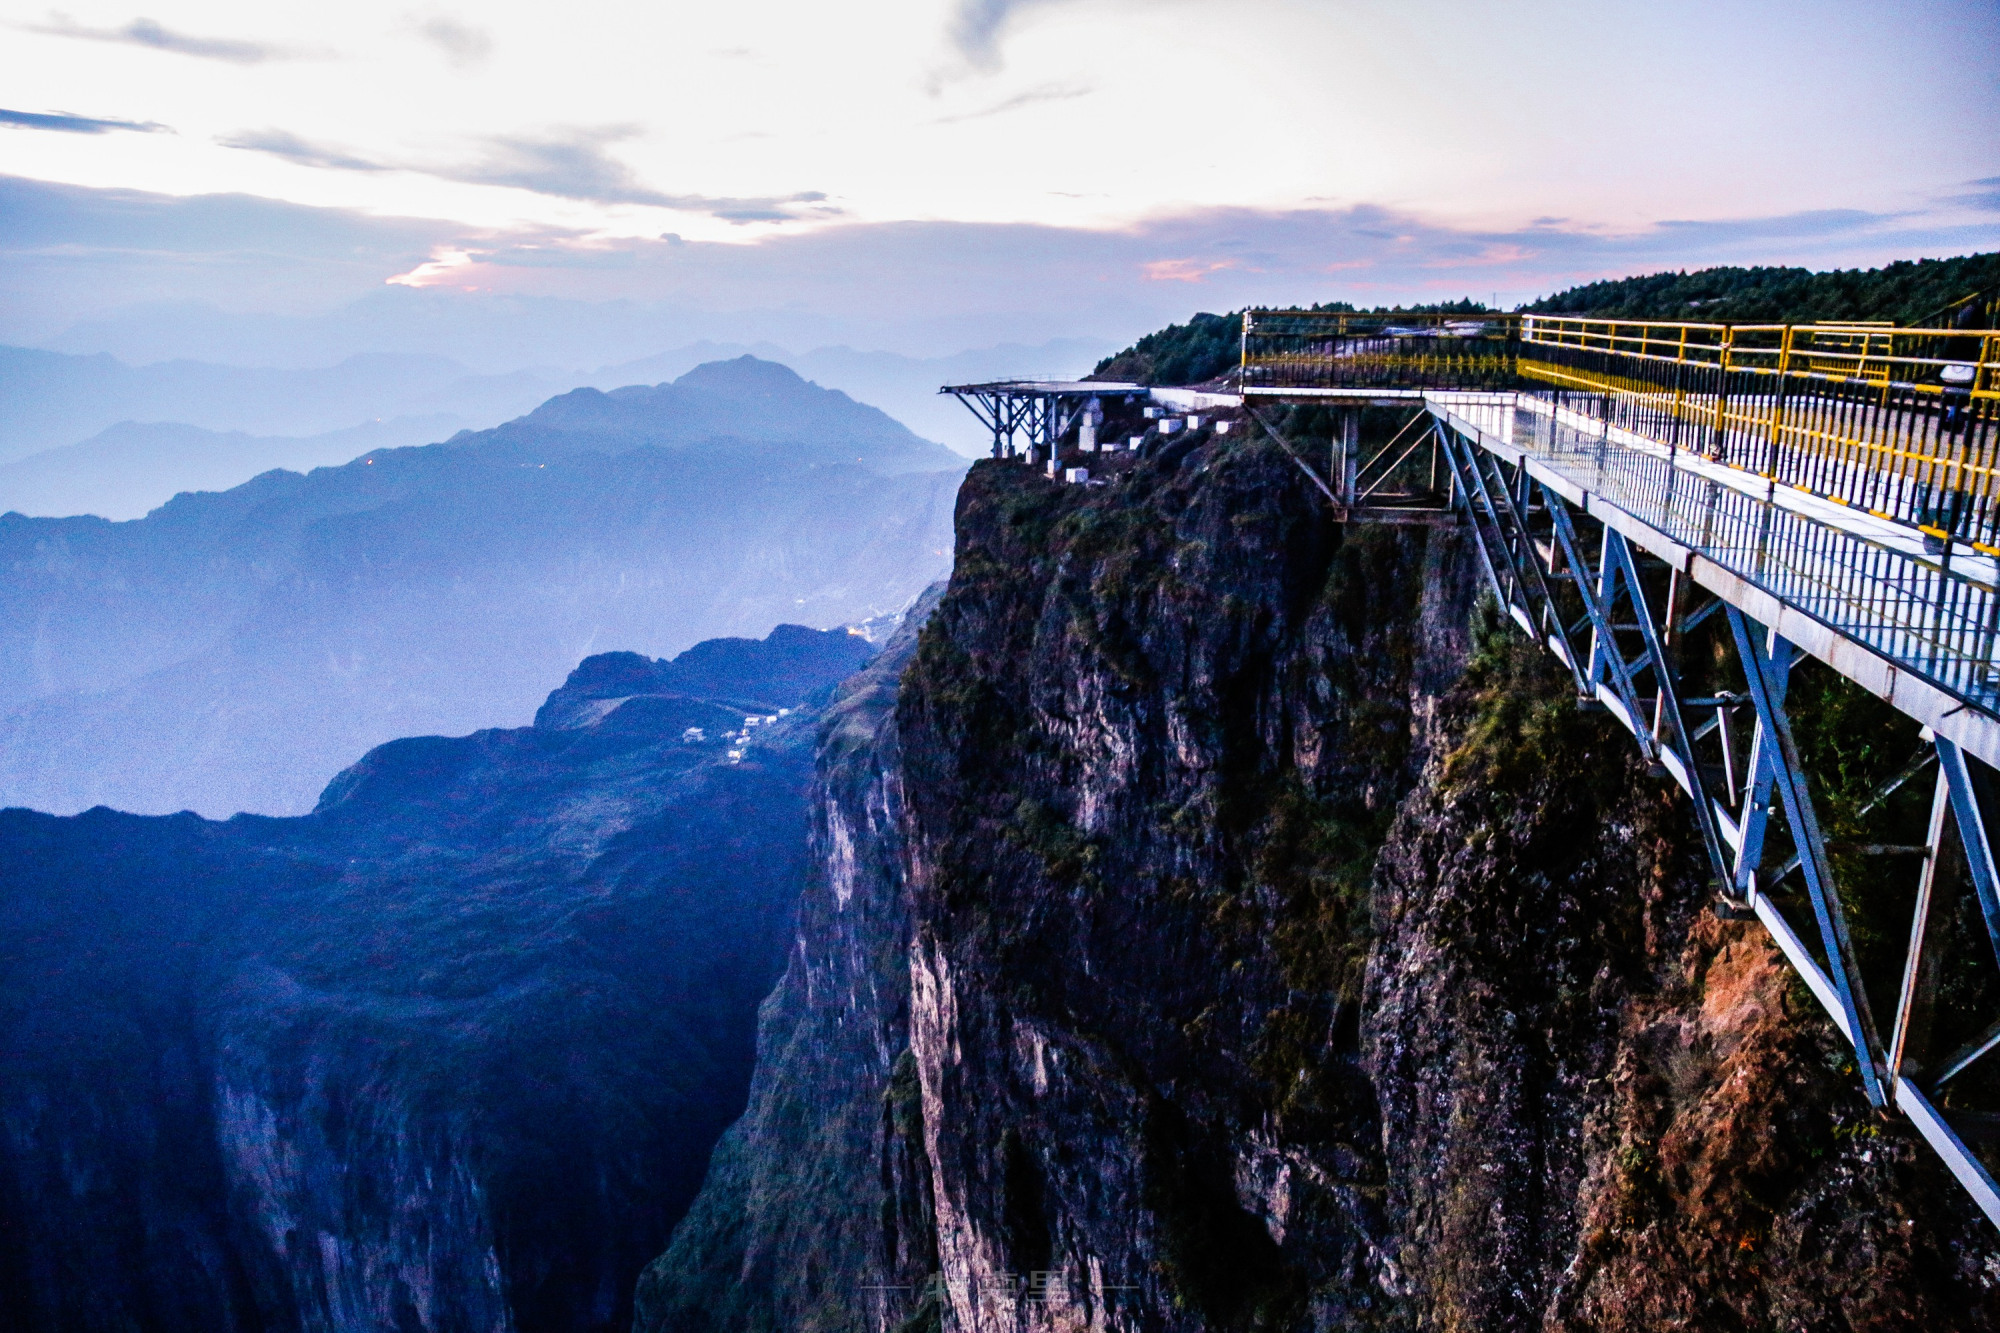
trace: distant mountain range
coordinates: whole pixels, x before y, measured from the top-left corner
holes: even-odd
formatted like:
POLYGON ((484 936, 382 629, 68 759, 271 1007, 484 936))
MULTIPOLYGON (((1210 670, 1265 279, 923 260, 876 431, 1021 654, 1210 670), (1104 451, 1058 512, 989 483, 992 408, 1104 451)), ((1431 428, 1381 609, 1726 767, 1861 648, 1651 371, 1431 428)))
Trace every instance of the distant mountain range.
POLYGON ((0 423, 0 464, 48 449, 77 444, 120 422, 175 423, 214 431, 279 436, 315 435, 397 417, 441 418, 484 425, 519 414, 568 384, 552 373, 529 371, 481 377, 446 357, 402 354, 362 354, 319 369, 250 368, 181 360, 132 367, 108 355, 79 356, 27 348, 0 347, 0 396, 9 406, 0 423))
POLYGON ((227 489, 274 467, 302 471, 348 461, 366 451, 436 442, 464 429, 481 430, 520 415, 551 396, 584 385, 601 389, 673 380, 696 365, 750 353, 884 408, 922 435, 976 453, 985 443, 979 427, 956 401, 936 394, 939 384, 1022 374, 1075 373, 1107 349, 1094 340, 1071 339, 1033 347, 1006 345, 929 359, 832 347, 796 355, 776 346, 698 342, 637 360, 584 371, 547 366, 483 375, 448 357, 418 353, 370 353, 318 368, 253 368, 180 360, 133 366, 103 354, 80 355, 0 345, 0 509, 45 517, 89 513, 116 519, 140 517, 181 491, 227 489))
POLYGON ((274 471, 225 492, 182 495, 138 522, 0 516, 0 803, 68 813, 101 803, 139 812, 298 813, 353 755, 393 737, 526 722, 550 679, 602 647, 664 656, 716 635, 762 634, 783 620, 832 627, 894 612, 950 566, 952 502, 964 460, 873 409, 771 363, 745 357, 698 367, 670 385, 567 392, 506 425, 423 447, 383 450, 306 475, 274 471))
POLYGON ((121 422, 80 443, 42 451, 0 466, 0 510, 47 516, 95 515, 116 520, 140 518, 182 491, 222 491, 276 468, 299 472, 342 464, 366 452, 423 444, 446 438, 468 424, 457 416, 400 417, 306 437, 278 437, 209 430, 176 422, 121 422))

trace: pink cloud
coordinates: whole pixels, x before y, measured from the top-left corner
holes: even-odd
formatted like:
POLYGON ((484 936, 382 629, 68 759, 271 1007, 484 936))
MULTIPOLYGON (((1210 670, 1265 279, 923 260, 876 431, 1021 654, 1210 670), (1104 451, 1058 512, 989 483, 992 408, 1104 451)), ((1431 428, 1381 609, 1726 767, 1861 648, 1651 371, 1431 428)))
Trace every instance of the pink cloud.
POLYGON ((1212 273, 1240 267, 1236 260, 1206 261, 1189 258, 1144 262, 1140 266, 1147 280, 1156 282, 1171 281, 1198 283, 1212 273))
POLYGON ((427 261, 406 272, 385 279, 386 284, 421 288, 440 285, 463 286, 464 271, 476 262, 473 254, 455 247, 442 247, 427 261))

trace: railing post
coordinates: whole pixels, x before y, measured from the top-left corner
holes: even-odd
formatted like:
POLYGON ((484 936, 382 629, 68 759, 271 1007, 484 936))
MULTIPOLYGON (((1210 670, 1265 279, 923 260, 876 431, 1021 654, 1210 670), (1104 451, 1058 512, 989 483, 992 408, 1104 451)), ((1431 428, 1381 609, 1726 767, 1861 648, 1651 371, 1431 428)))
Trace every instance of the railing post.
POLYGON ((1790 363, 1792 352, 1794 326, 1787 324, 1783 328, 1778 365, 1777 387, 1767 427, 1766 466, 1762 474, 1771 479, 1777 476, 1779 452, 1789 386, 1790 363))
POLYGON ((1686 395, 1685 382, 1687 341, 1689 329, 1684 323, 1679 329, 1675 360, 1672 403, 1673 427, 1670 442, 1670 457, 1677 451, 1681 442, 1686 416, 1686 395))
POLYGON ((1718 378, 1709 452, 1711 459, 1726 461, 1727 400, 1732 357, 1734 325, 1724 325, 1718 349, 1718 378))

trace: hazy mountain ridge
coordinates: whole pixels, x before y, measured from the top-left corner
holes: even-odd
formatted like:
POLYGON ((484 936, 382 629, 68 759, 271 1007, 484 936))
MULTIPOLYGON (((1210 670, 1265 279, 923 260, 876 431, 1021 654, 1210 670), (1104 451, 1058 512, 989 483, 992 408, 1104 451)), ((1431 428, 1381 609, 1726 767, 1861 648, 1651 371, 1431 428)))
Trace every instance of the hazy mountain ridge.
POLYGON ((181 491, 227 489, 271 468, 302 470, 345 462, 368 450, 437 443, 462 430, 481 431, 531 411, 550 398, 582 387, 605 391, 678 379, 699 365, 750 354, 887 410, 919 435, 975 453, 984 447, 984 433, 956 401, 937 395, 938 384, 1026 374, 1072 373, 1105 350, 1098 340, 1068 338, 1034 347, 1009 344, 929 358, 828 346, 798 355, 770 344, 703 341, 588 371, 539 364, 496 374, 481 374, 448 357, 424 352, 375 352, 318 367, 247 367, 181 359, 133 366, 102 352, 85 355, 0 346, 0 396, 11 409, 0 423, 0 511, 55 516, 90 513, 119 519, 140 517, 181 491))
POLYGON ((322 368, 302 369, 224 365, 179 359, 134 367, 105 354, 78 356, 32 348, 0 347, 0 395, 10 406, 0 425, 0 462, 80 442, 122 421, 173 422, 209 430, 287 437, 320 434, 396 416, 450 416, 464 423, 478 418, 501 419, 525 411, 563 385, 560 373, 526 371, 482 376, 448 357, 394 353, 359 353, 322 368))
POLYGON ((552 413, 563 429, 519 422, 436 446, 386 451, 305 476, 275 471, 224 493, 182 495, 139 522, 0 516, 0 710, 0 802, 68 812, 99 803, 140 810, 301 812, 346 757, 393 737, 526 721, 550 679, 605 642, 665 655, 720 634, 761 634, 783 620, 842 625, 899 608, 947 567, 957 459, 876 412, 765 363, 738 360, 674 386, 617 397, 588 391, 552 413), (652 413, 679 414, 680 428, 646 427, 652 413), (702 433, 717 422, 735 428, 730 438, 702 433), (942 471, 908 471, 928 458, 942 471))
POLYGON ((299 472, 341 464, 372 450, 414 446, 446 438, 464 426, 463 419, 448 415, 398 418, 299 437, 253 435, 242 431, 220 432, 173 422, 121 422, 80 443, 46 450, 0 465, 0 512, 55 516, 91 514, 114 520, 140 519, 179 492, 224 491, 273 468, 299 472))
POLYGON ((626 386, 606 392, 586 386, 552 398, 526 416, 471 439, 502 445, 521 445, 540 456, 554 450, 656 447, 687 448, 714 437, 777 441, 798 446, 801 456, 819 464, 852 462, 883 473, 951 469, 964 466, 964 458, 913 433, 879 409, 858 403, 844 393, 804 381, 791 369, 744 354, 733 361, 702 364, 671 384, 626 386))

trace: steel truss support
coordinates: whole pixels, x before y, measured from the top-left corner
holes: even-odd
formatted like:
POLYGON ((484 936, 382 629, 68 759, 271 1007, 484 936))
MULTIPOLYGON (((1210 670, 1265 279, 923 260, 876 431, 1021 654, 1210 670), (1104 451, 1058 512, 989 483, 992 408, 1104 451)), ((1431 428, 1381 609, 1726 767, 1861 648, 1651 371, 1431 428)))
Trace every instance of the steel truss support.
POLYGON ((1526 520, 1527 502, 1517 500, 1501 471, 1499 462, 1439 423, 1437 437, 1453 478, 1453 493, 1471 521, 1476 548, 1499 606, 1532 637, 1544 642, 1573 673, 1581 689, 1583 677, 1568 629, 1558 614, 1540 554, 1526 520))
MULTIPOLYGON (((1795 844, 1821 936, 1822 946, 1869 1101, 1878 1108, 1887 1105, 1882 1048, 1860 975, 1826 849, 1782 698, 1774 688, 1772 659, 1775 654, 1759 644, 1749 631, 1747 618, 1733 605, 1725 609, 1757 718, 1758 782, 1767 768, 1795 844)), ((1770 648, 1778 649, 1783 641, 1772 639, 1770 648)))
POLYGON ((1886 1061, 1894 1099, 1990 1218, 2000 1224, 2000 1186, 1968 1149, 1948 1113, 1933 1104, 1948 1083, 2000 1045, 2000 1020, 1940 1058, 1927 1059, 1932 1014, 1941 968, 1941 941, 1948 872, 1961 859, 1979 903, 1996 963, 2000 963, 2000 900, 1996 900, 1996 870, 1986 805, 1975 777, 1977 762, 1947 738, 1932 739, 1939 768, 1928 831, 1928 854, 1921 877, 1886 1061), (1958 839, 1948 838, 1946 825, 1956 825, 1958 839))
MULTIPOLYGON (((1604 555, 1601 565, 1602 606, 1599 620, 1617 627, 1615 591, 1620 584, 1644 645, 1644 669, 1649 672, 1658 693, 1652 735, 1648 739, 1641 716, 1634 716, 1626 724, 1690 796, 1697 824, 1718 886, 1727 885, 1730 866, 1724 850, 1713 799, 1707 791, 1705 778, 1685 716, 1679 679, 1662 636, 1661 623, 1672 629, 1671 617, 1658 623, 1650 606, 1632 553, 1625 537, 1607 525, 1604 529, 1604 555)), ((1607 642, 1600 640, 1593 645, 1593 661, 1622 654, 1614 637, 1607 642)), ((1670 585, 1669 602, 1675 601, 1676 583, 1670 585)))
POLYGON ((992 434, 992 456, 998 458, 1012 454, 1014 435, 1021 422, 1022 399, 998 392, 966 390, 954 394, 992 434))
POLYGON ((1580 699, 1603 707, 1632 732, 1646 760, 1672 776, 1689 796, 1721 899, 1729 911, 1757 916, 1853 1049, 1864 1092, 1874 1107, 1902 1111, 1995 1224, 2000 1226, 2000 1187, 1963 1141, 1956 1113, 1937 1106, 1946 1084, 2000 1048, 2000 1020, 1940 1058, 1927 1059, 1929 1029, 1940 969, 1941 920, 1961 863, 1977 899, 1996 965, 2000 965, 2000 869, 1990 837, 1988 778, 2000 799, 2000 781, 1952 742, 1925 734, 1928 748, 1875 792, 1863 814, 1935 760, 1939 769, 1927 842, 1922 848, 1869 844, 1846 847, 1850 853, 1923 854, 1916 909, 1889 1042, 1879 1036, 1821 827, 1785 704, 1798 649, 1733 605, 1716 600, 1683 614, 1679 571, 1668 570, 1664 604, 1650 594, 1632 541, 1606 523, 1594 566, 1588 558, 1570 504, 1555 490, 1438 420, 1433 429, 1482 571, 1499 607, 1570 669, 1580 699), (1675 640, 1718 610, 1724 611, 1744 690, 1690 698, 1674 660, 1675 640), (1818 956, 1790 925, 1771 893, 1794 871, 1800 872, 1817 930, 1818 956), (1781 866, 1765 866, 1774 815, 1794 852, 1781 866), (1587 657, 1574 647, 1587 629, 1587 657))
POLYGON ((948 388, 980 421, 992 435, 992 456, 996 458, 1026 454, 1032 462, 1055 458, 1061 442, 1087 408, 1092 395, 1054 392, 1032 386, 986 385, 948 388))

